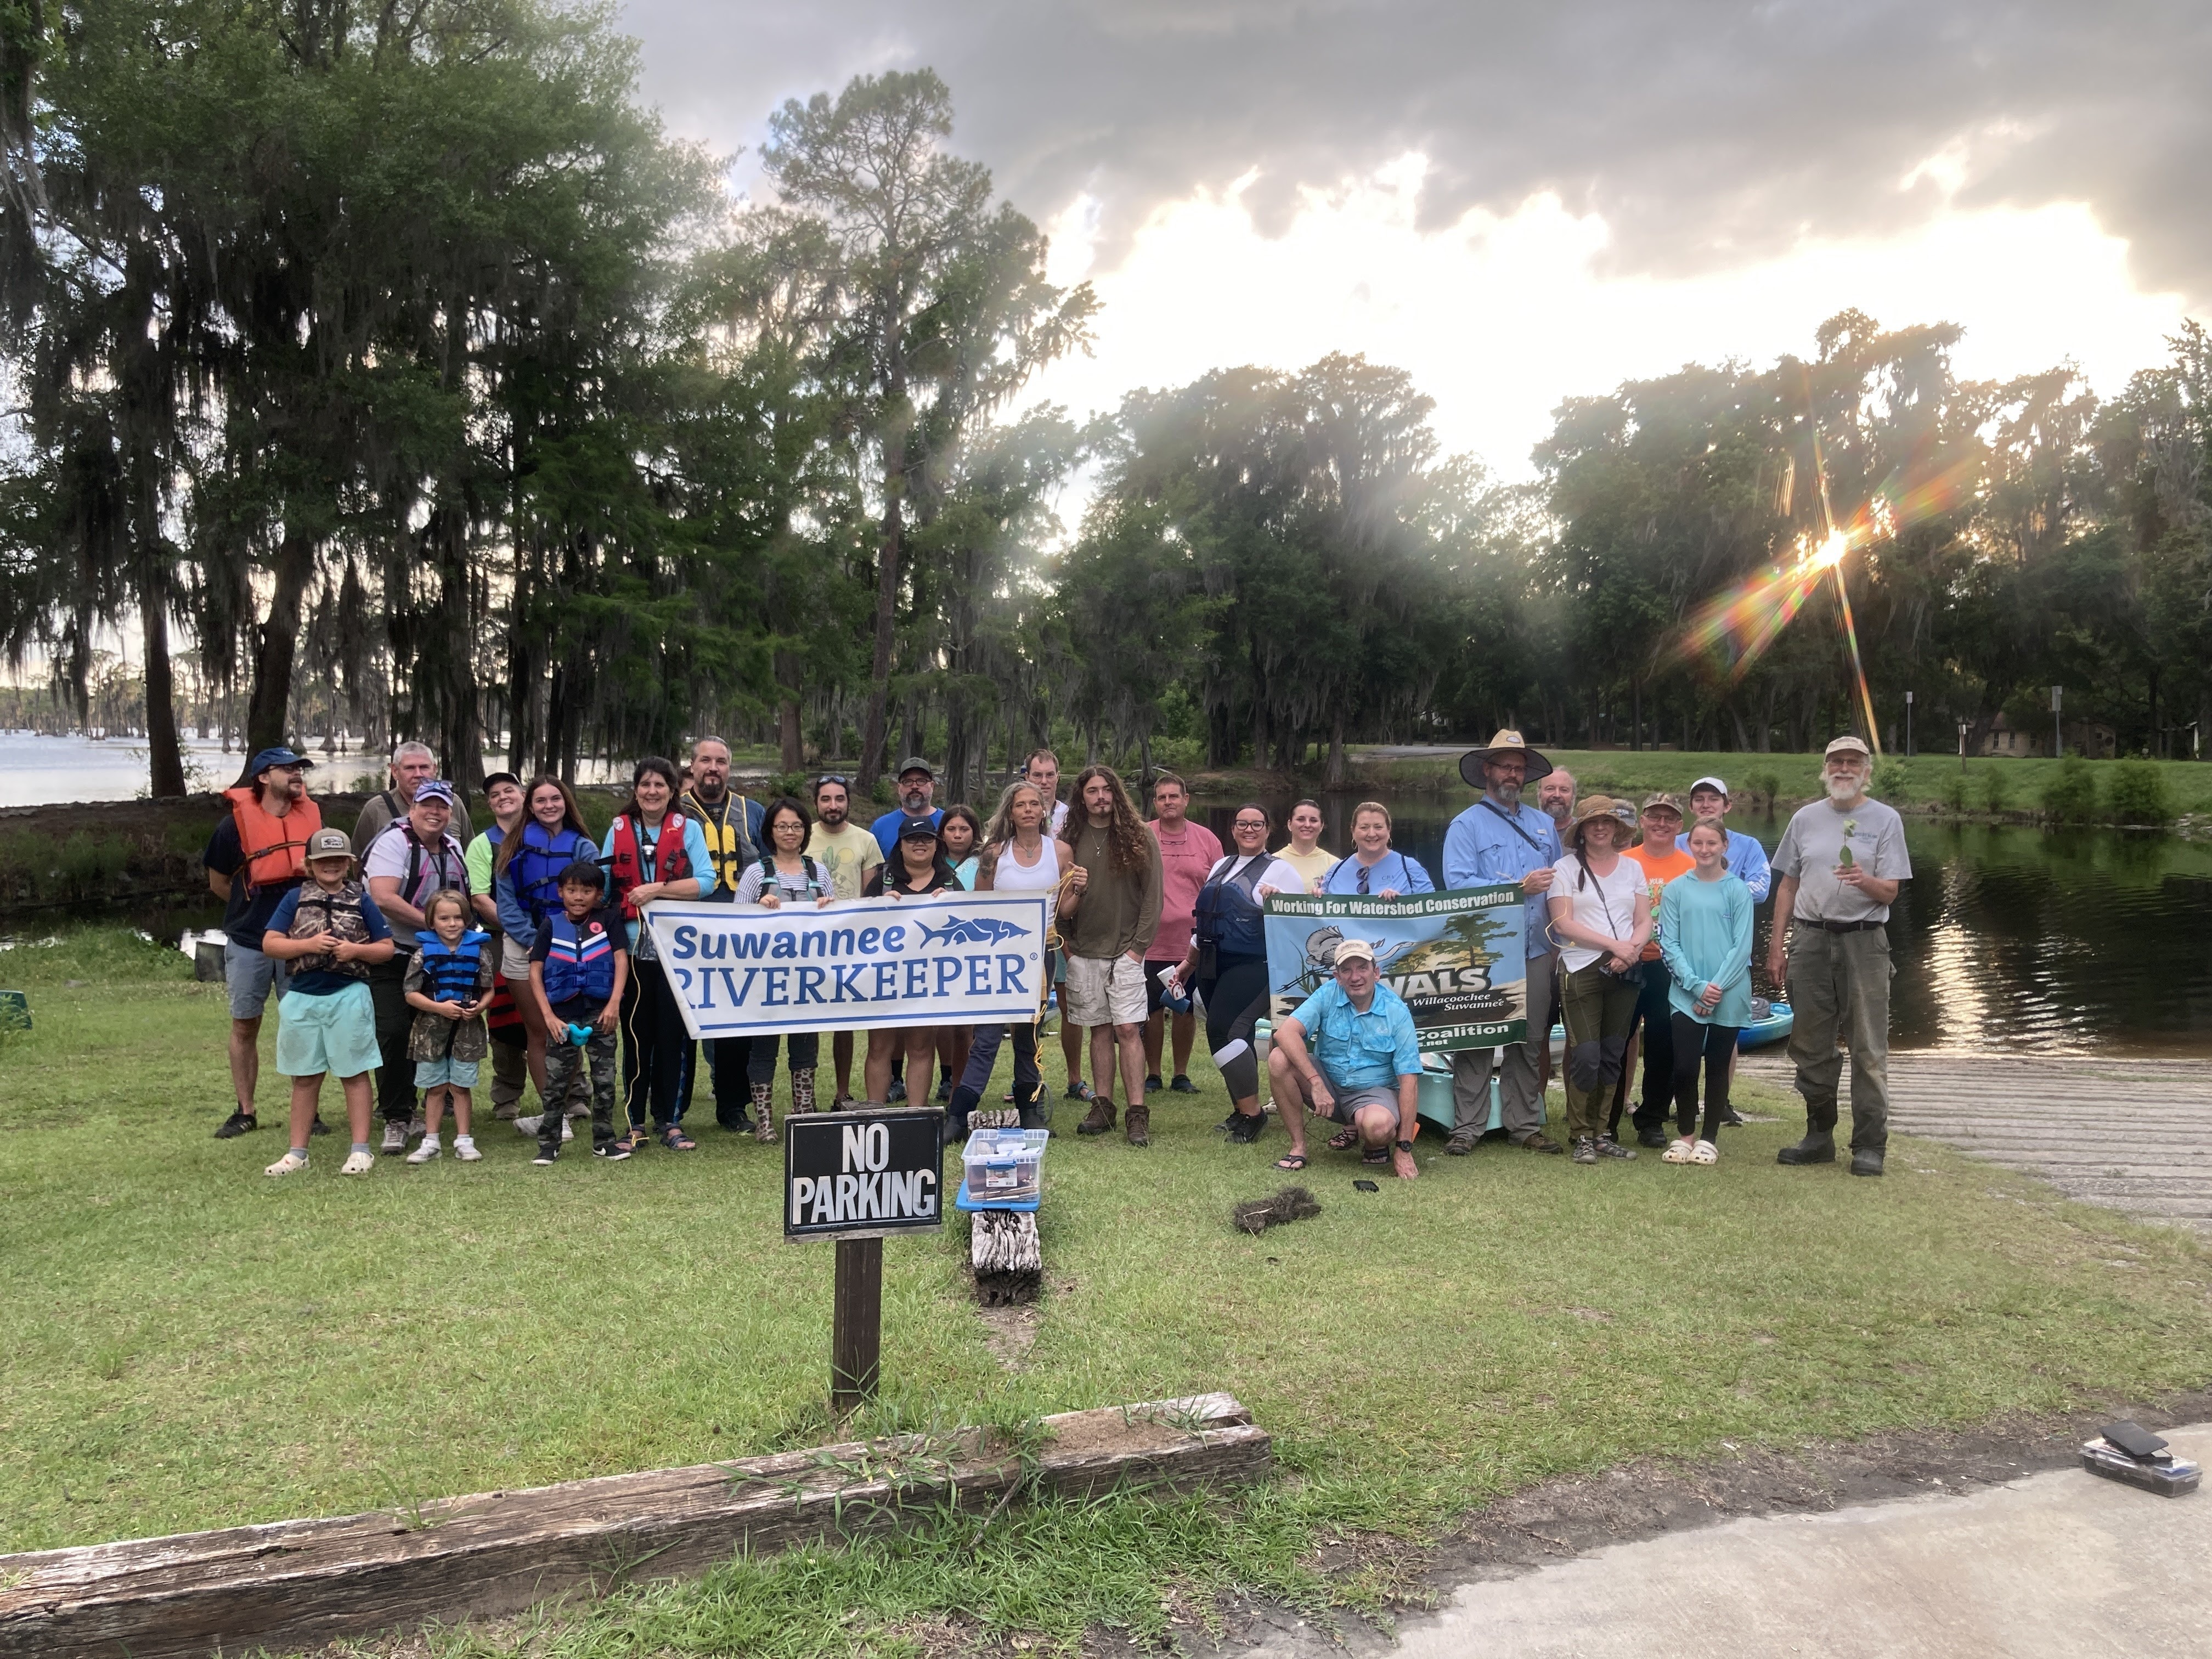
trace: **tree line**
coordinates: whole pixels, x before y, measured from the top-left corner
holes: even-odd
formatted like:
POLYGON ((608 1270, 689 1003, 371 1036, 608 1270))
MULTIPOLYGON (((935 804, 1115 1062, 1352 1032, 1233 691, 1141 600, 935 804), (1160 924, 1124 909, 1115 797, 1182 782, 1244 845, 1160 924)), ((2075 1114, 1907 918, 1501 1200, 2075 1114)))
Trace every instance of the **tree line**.
POLYGON ((235 704, 247 750, 321 726, 429 741, 471 786, 489 738, 522 771, 662 750, 702 730, 774 743, 786 769, 855 752, 864 788, 897 752, 942 754, 956 795, 1055 732, 1115 759, 1343 769, 1347 741, 1449 739, 1516 724, 1548 742, 1796 750, 1855 718, 1832 581, 1818 585, 1763 655, 1689 635, 1709 604, 1854 520, 1880 531, 1842 565, 1883 738, 1894 745, 1911 688, 1924 747, 2006 715, 2027 726, 2059 682, 2071 716, 2109 722, 2126 750, 2189 754, 2212 712, 2212 347, 2193 325, 2118 397, 2100 403, 2067 368, 2001 384, 1959 380, 1948 325, 1887 330, 1854 312, 1823 323, 1802 360, 1700 367, 1563 403, 1522 485, 1440 449, 1428 399, 1402 371, 1334 354, 1300 371, 1224 368, 1182 387, 1136 392, 1086 428, 1023 395, 1042 368, 1089 343, 1095 295, 1047 280, 1043 234, 951 147, 951 96, 929 70, 868 76, 773 112, 759 160, 770 200, 733 198, 726 161, 669 137, 637 98, 637 55, 601 11, 532 0, 32 0, 0 10, 0 360, 11 418, 0 452, 0 640, 15 665, 38 656, 80 713, 116 630, 137 631, 155 794, 181 793, 179 677, 202 708, 235 704), (1088 507, 1071 527, 1055 506, 1079 489, 1088 507))

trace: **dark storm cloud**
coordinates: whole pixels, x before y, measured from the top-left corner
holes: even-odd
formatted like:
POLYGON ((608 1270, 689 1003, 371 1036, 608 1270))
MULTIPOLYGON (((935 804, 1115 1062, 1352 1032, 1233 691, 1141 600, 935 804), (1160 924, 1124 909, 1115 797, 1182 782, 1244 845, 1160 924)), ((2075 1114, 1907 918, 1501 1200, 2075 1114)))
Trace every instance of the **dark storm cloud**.
POLYGON ((1620 0, 1601 5, 1486 0, 973 0, 972 3, 767 5, 697 0, 631 0, 625 21, 645 40, 648 90, 678 127, 728 146, 757 142, 765 112, 783 97, 836 88, 855 71, 932 64, 951 83, 961 116, 957 146, 991 164, 1006 195, 1034 215, 1049 214, 1085 187, 1103 201, 1110 243, 1158 203, 1260 169, 1248 202, 1267 230, 1281 227, 1302 185, 1328 188, 1413 148, 1433 160, 1424 216, 1446 224, 1472 204, 1509 212, 1534 191, 1555 190, 1572 210, 1601 213, 1614 234, 1612 269, 1684 274, 1775 253, 1802 237, 1896 234, 1942 205, 1936 178, 1899 188, 1909 171, 1942 152, 1964 166, 1961 206, 2087 201, 2106 229, 2130 240, 2138 284, 2212 296, 2212 216, 2204 211, 2212 152, 2212 4, 2198 0, 2027 0, 1983 5, 1853 0, 1753 5, 1620 0))

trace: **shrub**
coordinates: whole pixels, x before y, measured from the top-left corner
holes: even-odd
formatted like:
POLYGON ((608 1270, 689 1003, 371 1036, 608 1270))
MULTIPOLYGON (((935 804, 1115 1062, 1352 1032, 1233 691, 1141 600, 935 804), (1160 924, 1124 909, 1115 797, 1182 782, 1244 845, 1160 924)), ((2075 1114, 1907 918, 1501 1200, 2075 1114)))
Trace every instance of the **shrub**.
POLYGON ((2176 816, 2172 795, 2163 770, 2154 763, 2142 759, 2119 762, 2112 769, 2106 801, 2112 821, 2121 825, 2164 826, 2176 816))
POLYGON ((1943 803, 1948 811, 1955 814, 1963 814, 1968 808, 1968 781, 1965 772, 1947 773, 1944 787, 1943 803))
POLYGON ((2043 790, 2043 805, 2045 814, 2056 822, 2082 824, 2093 821, 2098 814, 2098 788, 2094 770, 2086 760, 2077 755, 2066 757, 2047 780, 2043 790))
POLYGON ((1874 767, 1870 792, 1878 799, 1893 805, 1901 799, 1907 787, 1907 769, 1902 762, 1893 757, 1885 757, 1874 767))
POLYGON ((1779 774, 1768 770, 1755 774, 1750 780, 1753 789, 1763 799, 1767 814, 1772 817, 1777 807, 1780 781, 1779 774))
POLYGON ((122 873, 128 861, 129 848, 121 836, 95 836, 80 832, 64 841, 58 847, 51 896, 75 901, 104 896, 122 873))
POLYGON ((1984 769, 1981 775, 1983 800, 1985 809, 1992 814, 2001 814, 2007 810, 2011 796, 2012 778, 2001 763, 1984 769))

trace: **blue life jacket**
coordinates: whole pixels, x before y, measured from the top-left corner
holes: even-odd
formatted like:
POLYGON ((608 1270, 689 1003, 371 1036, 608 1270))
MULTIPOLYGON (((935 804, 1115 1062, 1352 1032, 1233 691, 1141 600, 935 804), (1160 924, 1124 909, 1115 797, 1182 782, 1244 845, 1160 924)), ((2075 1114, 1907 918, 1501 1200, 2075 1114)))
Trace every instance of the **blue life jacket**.
POLYGON ((417 935, 423 981, 422 992, 433 1000, 466 1004, 477 999, 477 987, 483 950, 490 939, 484 931, 471 929, 465 931, 454 945, 448 947, 433 933, 424 931, 417 935))
POLYGON ((1194 933, 1200 945, 1211 945, 1218 954, 1258 957, 1266 954, 1263 909, 1255 890, 1270 860, 1265 854, 1250 857, 1241 870, 1228 873, 1237 854, 1226 860, 1221 873, 1209 879, 1198 894, 1194 907, 1194 933))
POLYGON ((612 994, 615 941, 599 921, 596 913, 581 924, 571 920, 564 908, 553 911, 544 921, 550 936, 547 955, 543 963, 543 980, 547 1000, 556 1006, 580 998, 604 1001, 612 994))
POLYGON ((598 862, 599 848, 586 836, 567 827, 550 833, 534 818, 522 825, 520 842, 506 869, 517 901, 538 921, 562 909, 557 880, 562 871, 578 860, 598 862))

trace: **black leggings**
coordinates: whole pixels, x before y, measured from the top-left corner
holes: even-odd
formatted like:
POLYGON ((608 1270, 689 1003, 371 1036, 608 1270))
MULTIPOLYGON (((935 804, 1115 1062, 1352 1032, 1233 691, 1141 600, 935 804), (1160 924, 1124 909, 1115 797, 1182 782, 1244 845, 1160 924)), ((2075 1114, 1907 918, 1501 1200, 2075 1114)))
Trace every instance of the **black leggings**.
POLYGON ((624 1042, 622 1069, 628 1122, 634 1128, 642 1128, 648 1120, 663 1128, 677 1122, 690 1037, 663 965, 656 960, 641 961, 634 956, 619 1012, 624 1042))
POLYGON ((1211 1052, 1233 1102, 1255 1096, 1258 1087, 1256 1054, 1252 1043, 1254 1028, 1268 1007, 1267 964, 1265 957, 1218 956, 1215 977, 1197 986, 1206 1005, 1207 1040, 1211 1052))
MULTIPOLYGON (((778 1046, 778 1036, 773 1034, 752 1036, 746 1066, 748 1083, 757 1085, 774 1083, 778 1046)), ((818 1063, 819 1034, 812 1032, 790 1033, 787 1040, 789 1067, 793 1072, 814 1070, 818 1063)))
POLYGON ((1704 1024, 1680 1012, 1671 1013, 1673 1067, 1672 1082, 1678 1129, 1683 1137, 1688 1137, 1698 1116, 1697 1081, 1701 1057, 1706 1075, 1704 1125, 1700 1139, 1713 1141, 1729 1111, 1729 1065, 1737 1046, 1740 1028, 1704 1024))

